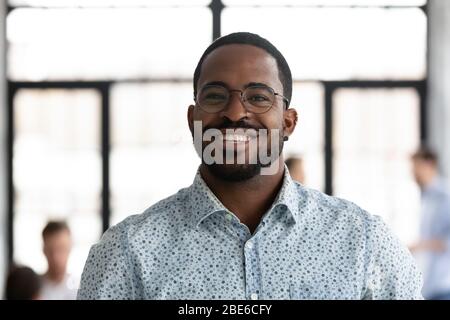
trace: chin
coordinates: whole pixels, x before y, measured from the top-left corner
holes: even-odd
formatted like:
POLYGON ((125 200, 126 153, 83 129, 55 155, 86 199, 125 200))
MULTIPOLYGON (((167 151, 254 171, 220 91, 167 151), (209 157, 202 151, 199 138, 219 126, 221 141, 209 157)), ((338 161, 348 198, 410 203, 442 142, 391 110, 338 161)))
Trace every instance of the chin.
POLYGON ((211 173, 216 177, 222 180, 233 182, 245 181, 250 179, 256 176, 260 175, 262 166, 259 164, 213 164, 209 165, 205 165, 211 173))

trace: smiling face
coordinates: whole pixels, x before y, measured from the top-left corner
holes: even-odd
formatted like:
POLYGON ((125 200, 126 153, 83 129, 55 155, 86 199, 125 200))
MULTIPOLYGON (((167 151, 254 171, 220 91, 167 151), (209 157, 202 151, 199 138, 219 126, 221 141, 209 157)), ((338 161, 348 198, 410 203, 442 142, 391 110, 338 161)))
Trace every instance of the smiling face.
MULTIPOLYGON (((219 84, 229 90, 231 95, 225 109, 215 113, 209 113, 199 107, 198 103, 194 106, 190 106, 188 112, 188 119, 191 132, 194 133, 194 121, 202 121, 202 133, 209 129, 218 129, 223 132, 224 145, 223 150, 224 154, 231 145, 236 150, 234 154, 235 160, 239 156, 239 152, 246 152, 245 163, 239 164, 235 161, 231 164, 213 164, 207 165, 211 173, 220 179, 235 181, 245 180, 260 174, 261 168, 265 165, 258 161, 253 165, 249 160, 253 155, 249 154, 249 143, 254 137, 254 130, 248 130, 246 135, 246 128, 256 130, 259 141, 262 133, 258 129, 266 129, 267 150, 262 150, 267 154, 271 154, 271 134, 279 130, 278 140, 279 146, 275 159, 281 154, 284 136, 289 136, 295 128, 296 114, 294 109, 286 109, 286 105, 281 97, 276 94, 272 108, 262 113, 256 113, 246 109, 240 97, 240 93, 232 90, 238 90, 242 91, 250 86, 264 86, 272 88, 274 92, 283 94, 283 87, 278 74, 277 60, 264 50, 254 46, 239 44, 229 44, 220 47, 211 52, 204 60, 197 86, 200 95, 205 86, 215 85, 219 84), (227 129, 242 129, 240 134, 227 134, 227 129)), ((204 149, 208 142, 202 144, 204 149)), ((254 150, 260 152, 259 148, 254 150)), ((202 163, 205 164, 202 156, 202 163)))

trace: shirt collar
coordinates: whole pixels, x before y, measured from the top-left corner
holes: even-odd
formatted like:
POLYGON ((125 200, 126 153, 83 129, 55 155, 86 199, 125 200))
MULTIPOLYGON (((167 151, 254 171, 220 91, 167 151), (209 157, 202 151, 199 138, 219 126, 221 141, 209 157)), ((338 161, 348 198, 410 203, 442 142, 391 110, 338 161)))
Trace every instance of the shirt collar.
MULTIPOLYGON (((192 204, 192 213, 193 223, 195 227, 199 226, 201 222, 214 213, 223 212, 230 212, 213 193, 202 178, 199 170, 198 169, 193 182, 190 188, 190 200, 192 204)), ((286 208, 285 212, 291 215, 295 223, 299 221, 300 206, 302 197, 299 196, 299 184, 293 181, 286 166, 285 167, 282 186, 270 209, 268 210, 267 215, 271 213, 275 209, 279 207, 286 208)))
POLYGON ((290 214, 296 223, 299 222, 299 216, 300 212, 299 208, 305 197, 301 197, 300 194, 302 188, 300 184, 294 181, 290 175, 288 168, 285 166, 282 186, 269 211, 270 212, 277 207, 284 207, 288 210, 285 211, 290 214))
POLYGON ((205 219, 212 214, 219 212, 226 212, 228 211, 220 201, 214 194, 207 185, 201 176, 199 168, 194 179, 193 183, 190 188, 190 200, 193 206, 192 215, 194 226, 198 227, 201 222, 205 219))

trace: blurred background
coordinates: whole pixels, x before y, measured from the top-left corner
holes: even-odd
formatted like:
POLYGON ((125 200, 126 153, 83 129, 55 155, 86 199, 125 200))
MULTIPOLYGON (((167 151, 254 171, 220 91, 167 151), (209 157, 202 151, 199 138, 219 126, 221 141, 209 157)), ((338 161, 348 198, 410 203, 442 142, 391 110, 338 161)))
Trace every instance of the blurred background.
POLYGON ((350 200, 382 217, 406 246, 417 240, 419 230, 420 190, 413 178, 410 156, 423 143, 430 144, 439 155, 442 174, 447 177, 450 170, 450 1, 440 0, 121 0, 0 0, 0 222, 0 288, 4 287, 5 274, 12 262, 29 266, 39 273, 46 272, 47 265, 42 249, 41 231, 49 220, 65 219, 71 229, 73 247, 68 263, 68 271, 77 276, 81 274, 90 246, 98 241, 103 231, 130 215, 140 213, 147 207, 192 182, 199 160, 195 153, 186 121, 187 106, 193 102, 192 77, 198 59, 214 38, 236 31, 255 32, 273 42, 285 56, 292 70, 294 81, 292 105, 299 111, 299 125, 284 149, 287 155, 299 155, 303 158, 306 186, 350 200))

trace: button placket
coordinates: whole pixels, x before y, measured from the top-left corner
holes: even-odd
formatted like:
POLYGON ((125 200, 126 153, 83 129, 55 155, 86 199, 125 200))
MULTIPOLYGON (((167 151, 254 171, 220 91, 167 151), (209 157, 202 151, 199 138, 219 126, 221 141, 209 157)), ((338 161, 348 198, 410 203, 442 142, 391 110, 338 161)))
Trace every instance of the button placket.
POLYGON ((257 250, 257 242, 256 238, 251 238, 246 241, 244 245, 243 252, 245 260, 245 266, 246 286, 247 298, 252 300, 256 300, 259 298, 260 288, 260 269, 258 257, 256 250, 257 250))

